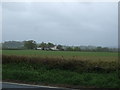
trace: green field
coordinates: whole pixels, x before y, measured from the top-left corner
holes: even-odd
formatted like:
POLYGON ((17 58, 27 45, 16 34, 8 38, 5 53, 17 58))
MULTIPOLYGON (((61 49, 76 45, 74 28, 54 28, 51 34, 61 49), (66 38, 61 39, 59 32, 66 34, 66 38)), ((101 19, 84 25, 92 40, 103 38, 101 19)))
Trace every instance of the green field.
POLYGON ((80 52, 66 51, 47 51, 33 50, 4 50, 3 49, 2 54, 9 55, 25 56, 34 57, 41 57, 46 58, 44 57, 49 58, 60 58, 73 59, 80 60, 78 59, 82 60, 80 59, 87 60, 96 60, 101 61, 99 60, 106 61, 117 61, 118 59, 118 53, 114 52, 80 52))
POLYGON ((3 54, 12 55, 34 55, 49 56, 118 56, 118 53, 114 52, 80 52, 66 51, 48 51, 34 50, 3 50, 2 52, 3 54))
POLYGON ((118 77, 118 66, 119 68, 118 61, 118 53, 114 52, 83 52, 63 51, 50 51, 30 50, 3 50, 2 53, 3 59, 2 57, 3 67, 3 80, 17 80, 23 82, 29 82, 39 84, 47 84, 66 86, 74 88, 87 87, 119 87, 119 84, 118 84, 120 81, 118 77), (96 67, 97 65, 98 69, 96 69, 96 67))

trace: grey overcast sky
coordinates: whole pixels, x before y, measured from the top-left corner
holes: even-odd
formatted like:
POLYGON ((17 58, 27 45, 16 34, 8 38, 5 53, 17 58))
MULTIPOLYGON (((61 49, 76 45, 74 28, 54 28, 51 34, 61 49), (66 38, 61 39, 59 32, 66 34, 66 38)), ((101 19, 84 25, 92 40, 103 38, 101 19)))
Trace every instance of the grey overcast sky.
POLYGON ((3 14, 2 29, 3 41, 14 40, 18 41, 29 40, 34 40, 40 43, 43 41, 44 42, 53 42, 54 44, 73 45, 77 46, 78 45, 85 45, 106 46, 117 46, 118 42, 118 10, 117 3, 109 2, 105 2, 101 3, 97 2, 95 3, 89 2, 69 3, 71 2, 63 3, 62 2, 56 3, 52 2, 48 3, 36 2, 38 3, 28 2, 20 2, 12 3, 8 2, 10 3, 3 3, 2 6, 2 16, 3 14))

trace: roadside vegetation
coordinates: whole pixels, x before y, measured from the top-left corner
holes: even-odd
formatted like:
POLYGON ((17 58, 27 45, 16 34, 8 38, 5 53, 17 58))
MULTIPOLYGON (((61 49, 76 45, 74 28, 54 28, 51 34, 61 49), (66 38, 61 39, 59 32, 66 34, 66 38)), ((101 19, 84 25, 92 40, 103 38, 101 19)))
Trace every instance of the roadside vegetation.
POLYGON ((86 87, 93 88, 97 87, 104 88, 119 88, 119 86, 120 80, 119 80, 116 72, 105 73, 91 72, 93 73, 83 72, 78 72, 80 73, 70 70, 64 70, 53 68, 55 69, 51 69, 45 66, 38 65, 34 64, 19 63, 10 63, 8 64, 4 64, 3 67, 3 82, 4 80, 13 81, 17 81, 21 82, 39 84, 47 85, 60 86, 72 88, 88 88, 86 87))

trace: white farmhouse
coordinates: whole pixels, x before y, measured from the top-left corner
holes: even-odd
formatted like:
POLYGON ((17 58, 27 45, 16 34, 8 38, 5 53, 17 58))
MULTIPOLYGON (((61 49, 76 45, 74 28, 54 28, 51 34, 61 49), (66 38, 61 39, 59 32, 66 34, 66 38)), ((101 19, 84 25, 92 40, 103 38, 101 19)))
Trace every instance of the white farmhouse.
POLYGON ((55 47, 54 45, 54 47, 49 48, 52 50, 58 50, 56 45, 55 47))
POLYGON ((37 50, 42 50, 42 48, 40 47, 38 47, 37 50))

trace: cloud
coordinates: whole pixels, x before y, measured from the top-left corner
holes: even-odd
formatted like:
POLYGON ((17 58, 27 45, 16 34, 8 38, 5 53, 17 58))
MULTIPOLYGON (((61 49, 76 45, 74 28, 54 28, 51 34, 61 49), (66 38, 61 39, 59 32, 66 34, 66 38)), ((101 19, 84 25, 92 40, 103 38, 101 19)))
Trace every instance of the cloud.
POLYGON ((117 19, 118 21, 117 14, 117 3, 3 3, 3 41, 8 40, 24 40, 33 39, 39 42, 45 41, 46 42, 50 41, 54 43, 57 43, 67 45, 93 45, 112 46, 116 46, 117 44, 117 19))

